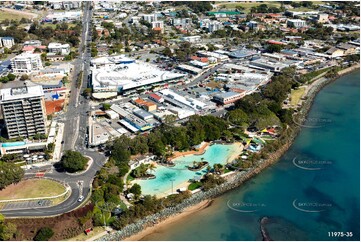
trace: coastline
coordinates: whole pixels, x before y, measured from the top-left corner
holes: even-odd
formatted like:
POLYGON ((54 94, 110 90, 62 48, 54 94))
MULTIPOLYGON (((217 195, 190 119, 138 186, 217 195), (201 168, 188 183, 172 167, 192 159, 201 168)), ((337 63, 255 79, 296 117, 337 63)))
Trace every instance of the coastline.
POLYGON ((173 223, 185 218, 186 217, 202 210, 210 206, 211 206, 212 200, 205 200, 200 203, 196 204, 187 208, 181 213, 176 214, 154 225, 155 226, 148 227, 140 232, 129 237, 123 240, 128 241, 137 241, 141 240, 145 237, 158 232, 160 230, 173 223))
MULTIPOLYGON (((169 215, 169 211, 161 212, 155 215, 149 216, 138 222, 127 226, 121 231, 116 232, 108 236, 105 236, 100 239, 105 241, 114 240, 139 240, 153 233, 157 230, 186 216, 187 209, 195 206, 199 208, 196 210, 191 209, 194 212, 202 210, 201 207, 196 206, 211 199, 219 196, 239 186, 251 178, 258 174, 271 165, 277 162, 290 147, 297 136, 302 127, 295 125, 291 128, 291 135, 279 149, 273 153, 265 160, 260 160, 257 166, 245 171, 233 174, 227 177, 227 182, 206 192, 198 193, 194 194, 190 199, 187 199, 173 208, 175 209, 170 209, 172 213, 169 215), (152 225, 149 221, 153 221, 152 225), (179 216, 184 213, 184 216, 179 216), (128 226, 129 232, 127 229, 128 226)), ((360 67, 359 62, 357 64, 342 70, 333 78, 321 78, 310 84, 306 99, 303 104, 297 116, 305 118, 308 114, 312 106, 314 99, 319 91, 325 86, 331 83, 342 76, 354 71, 360 67)), ((210 202, 206 207, 212 206, 210 202)))

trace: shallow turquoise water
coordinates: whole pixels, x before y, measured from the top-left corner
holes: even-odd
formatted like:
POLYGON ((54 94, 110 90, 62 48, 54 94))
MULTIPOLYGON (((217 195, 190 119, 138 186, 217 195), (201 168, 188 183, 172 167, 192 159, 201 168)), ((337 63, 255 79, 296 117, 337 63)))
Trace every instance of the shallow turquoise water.
POLYGON ((173 161, 176 163, 176 167, 170 167, 158 166, 152 174, 156 175, 156 179, 148 180, 140 180, 134 181, 141 186, 143 194, 148 194, 152 195, 171 192, 172 188, 172 179, 173 181, 173 187, 175 188, 185 182, 195 177, 195 176, 202 175, 206 172, 206 168, 200 171, 196 172, 191 171, 187 169, 188 165, 192 166, 194 161, 201 161, 202 157, 206 162, 207 160, 212 168, 215 163, 225 164, 230 156, 239 149, 239 146, 235 144, 227 145, 218 144, 214 144, 209 147, 203 155, 191 155, 183 157, 179 157, 173 161))
POLYGON ((324 88, 317 96, 308 118, 318 120, 322 125, 317 128, 303 128, 293 145, 277 164, 269 168, 240 187, 216 199, 212 206, 171 225, 165 229, 144 238, 144 240, 262 240, 260 232, 260 219, 265 216, 269 217, 271 222, 266 227, 272 240, 359 240, 360 236, 360 192, 360 149, 360 72, 354 72, 341 78, 324 88), (332 231, 347 232, 352 232, 353 237, 330 237, 328 232, 332 231))

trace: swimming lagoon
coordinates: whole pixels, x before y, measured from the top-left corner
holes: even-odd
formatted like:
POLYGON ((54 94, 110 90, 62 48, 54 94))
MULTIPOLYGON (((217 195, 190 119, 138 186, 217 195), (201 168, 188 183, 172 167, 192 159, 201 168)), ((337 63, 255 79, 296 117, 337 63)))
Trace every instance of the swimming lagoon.
POLYGON ((202 157, 206 162, 207 160, 212 168, 215 163, 225 164, 236 154, 240 154, 242 150, 239 144, 213 144, 207 148, 204 154, 200 155, 188 155, 183 157, 179 157, 173 160, 176 165, 173 167, 168 167, 157 165, 157 167, 154 171, 150 172, 156 176, 156 179, 146 180, 135 180, 134 183, 138 183, 142 189, 142 194, 149 195, 153 195, 164 196, 169 195, 172 191, 175 192, 177 188, 184 187, 188 187, 185 183, 192 179, 196 176, 203 176, 206 172, 206 167, 199 171, 191 171, 187 169, 187 166, 192 166, 194 161, 202 161, 202 157))

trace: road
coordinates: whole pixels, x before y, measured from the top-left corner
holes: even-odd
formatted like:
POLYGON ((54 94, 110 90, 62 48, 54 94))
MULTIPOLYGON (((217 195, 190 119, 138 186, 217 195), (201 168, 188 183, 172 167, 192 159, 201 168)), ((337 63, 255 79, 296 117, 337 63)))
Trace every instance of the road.
MULTIPOLYGON (((73 210, 82 204, 77 200, 82 194, 86 199, 91 191, 91 185, 97 171, 100 170, 106 161, 106 158, 103 154, 85 149, 85 141, 88 119, 89 101, 79 94, 88 86, 88 77, 90 66, 90 55, 89 51, 86 47, 91 38, 91 22, 92 10, 90 10, 90 2, 84 2, 83 28, 79 50, 79 57, 74 64, 74 78, 72 83, 68 109, 64 116, 57 119, 64 120, 64 143, 63 150, 75 150, 79 151, 84 155, 91 157, 93 161, 92 165, 84 173, 77 175, 70 174, 54 169, 51 165, 39 168, 42 170, 50 170, 50 172, 46 172, 44 177, 54 179, 67 184, 71 187, 72 192, 69 198, 61 204, 46 208, 33 208, 10 210, 0 212, 7 217, 23 217, 46 216, 51 216, 63 214, 73 210), (83 79, 81 87, 77 88, 76 83, 77 76, 83 71, 83 79), (83 186, 79 186, 78 181, 82 181, 83 186)), ((25 177, 28 178, 35 177, 36 170, 27 170, 25 177)))
MULTIPOLYGON (((84 154, 93 158, 93 162, 90 168, 84 173, 80 175, 74 175, 66 173, 61 171, 53 170, 50 172, 45 173, 45 178, 49 178, 57 180, 66 183, 71 187, 72 191, 71 195, 67 200, 62 203, 58 205, 46 208, 32 208, 22 209, 8 210, 0 211, 4 216, 9 217, 22 217, 45 216, 50 216, 63 214, 75 209, 81 205, 78 199, 80 195, 87 197, 91 189, 90 185, 91 185, 93 178, 98 170, 104 165, 105 159, 104 155, 97 152, 87 151, 83 151, 84 154), (78 180, 84 182, 81 190, 78 184, 78 180)), ((29 178, 35 177, 36 170, 33 171, 29 170, 33 173, 27 173, 24 177, 29 178)), ((51 165, 46 167, 41 167, 40 170, 50 169, 51 165)))
POLYGON ((83 29, 81 38, 81 42, 79 46, 79 58, 75 61, 74 66, 74 78, 71 85, 71 90, 68 107, 67 111, 65 115, 65 129, 64 133, 66 134, 64 137, 64 150, 74 150, 76 146, 80 148, 79 144, 76 144, 77 141, 84 139, 86 132, 87 116, 87 112, 89 109, 89 103, 81 94, 83 89, 87 87, 88 81, 88 77, 90 65, 90 53, 87 47, 88 41, 91 40, 91 24, 90 26, 92 12, 89 8, 90 6, 90 2, 84 2, 83 29), (76 80, 79 74, 83 73, 82 87, 77 88, 76 84, 76 80))

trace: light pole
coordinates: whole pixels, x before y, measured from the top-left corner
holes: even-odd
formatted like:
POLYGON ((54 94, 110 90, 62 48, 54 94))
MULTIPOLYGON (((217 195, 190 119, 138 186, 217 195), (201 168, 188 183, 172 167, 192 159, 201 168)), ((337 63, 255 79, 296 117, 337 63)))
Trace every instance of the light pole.
POLYGON ((174 179, 170 179, 172 186, 172 195, 173 193, 173 183, 175 180, 174 179))

